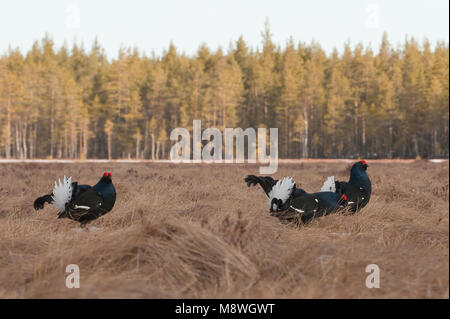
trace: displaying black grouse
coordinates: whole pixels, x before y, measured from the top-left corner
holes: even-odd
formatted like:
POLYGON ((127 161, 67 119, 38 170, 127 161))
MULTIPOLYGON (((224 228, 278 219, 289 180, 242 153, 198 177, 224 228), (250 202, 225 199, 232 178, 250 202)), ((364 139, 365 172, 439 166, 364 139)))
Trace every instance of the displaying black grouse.
POLYGON ((306 223, 315 217, 319 217, 325 215, 335 212, 336 210, 345 206, 347 198, 345 194, 339 194, 335 192, 325 191, 314 193, 308 193, 304 190, 296 187, 294 180, 290 177, 286 177, 280 180, 275 180, 270 177, 261 177, 250 175, 244 179, 249 187, 253 185, 260 184, 269 199, 269 206, 271 214, 285 221, 292 221, 299 217, 303 223, 306 223))
POLYGON ((58 218, 68 218, 80 222, 80 227, 83 228, 90 222, 111 211, 114 206, 116 199, 116 191, 112 182, 111 173, 105 173, 95 186, 84 185, 80 185, 76 182, 72 182, 72 177, 66 178, 64 175, 64 180, 56 182, 52 194, 43 196, 38 198, 34 201, 34 210, 43 209, 45 203, 53 204, 58 211, 58 218))
POLYGON ((371 182, 366 172, 368 165, 365 160, 361 160, 352 166, 350 172, 350 178, 348 182, 335 181, 335 189, 336 193, 341 194, 345 194, 348 199, 348 206, 350 211, 355 212, 361 209, 366 206, 370 199, 371 193, 371 182))
POLYGON ((334 176, 330 176, 323 185, 320 192, 316 193, 307 193, 305 190, 297 188, 292 178, 286 177, 281 180, 275 180, 270 177, 259 177, 251 174, 244 179, 249 187, 253 185, 260 184, 269 199, 269 205, 271 214, 284 219, 290 220, 292 216, 300 214, 302 222, 307 222, 313 218, 329 214, 341 208, 348 208, 349 211, 355 212, 364 207, 369 202, 371 193, 371 182, 366 172, 368 165, 366 161, 362 160, 353 165, 350 172, 350 180, 347 182, 335 181, 334 176))

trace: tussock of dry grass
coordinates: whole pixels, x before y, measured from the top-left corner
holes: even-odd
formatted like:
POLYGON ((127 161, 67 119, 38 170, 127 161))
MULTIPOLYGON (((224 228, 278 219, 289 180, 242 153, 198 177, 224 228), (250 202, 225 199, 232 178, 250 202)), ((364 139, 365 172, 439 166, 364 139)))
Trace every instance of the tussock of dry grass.
MULTIPOLYGON (((371 161, 369 171, 373 184, 373 196, 368 206, 358 214, 347 216, 340 214, 323 217, 305 226, 284 225, 269 215, 265 196, 260 188, 248 188, 243 181, 246 174, 258 174, 258 165, 241 165, 105 164, 0 164, 0 298, 96 297, 101 298, 340 298, 449 298, 449 196, 448 163, 434 164, 423 161, 408 163, 391 163, 371 161), (66 219, 56 219, 56 213, 52 205, 39 212, 32 211, 32 203, 35 198, 51 190, 52 181, 68 173, 81 183, 94 184, 104 171, 111 171, 119 196, 114 210, 91 224, 103 229, 96 232, 76 232, 77 223, 66 219), (365 288, 365 266, 372 263, 378 264, 381 271, 381 289, 365 288), (81 289, 65 288, 66 264, 79 264, 81 272, 81 289)), ((317 191, 328 174, 345 181, 348 177, 348 163, 307 162, 300 164, 282 164, 275 177, 294 176, 298 186, 317 191)))

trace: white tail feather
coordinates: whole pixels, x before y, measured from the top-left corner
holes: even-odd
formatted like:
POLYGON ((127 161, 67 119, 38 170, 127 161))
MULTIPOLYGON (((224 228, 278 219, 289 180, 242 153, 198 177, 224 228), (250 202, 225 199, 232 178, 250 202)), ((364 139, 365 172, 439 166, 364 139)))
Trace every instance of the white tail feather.
POLYGON ((336 192, 336 189, 334 176, 330 176, 324 183, 320 191, 323 192, 336 192))
POLYGON ((65 210, 66 204, 70 202, 72 195, 72 177, 66 178, 66 176, 65 175, 62 183, 60 179, 57 181, 55 181, 55 187, 54 185, 52 200, 53 198, 53 204, 58 211, 61 212, 65 210))
POLYGON ((286 202, 290 197, 294 189, 295 184, 294 180, 290 177, 286 177, 281 180, 278 181, 273 187, 269 193, 269 206, 271 206, 271 203, 274 198, 279 199, 281 199, 283 204, 287 203, 286 202))

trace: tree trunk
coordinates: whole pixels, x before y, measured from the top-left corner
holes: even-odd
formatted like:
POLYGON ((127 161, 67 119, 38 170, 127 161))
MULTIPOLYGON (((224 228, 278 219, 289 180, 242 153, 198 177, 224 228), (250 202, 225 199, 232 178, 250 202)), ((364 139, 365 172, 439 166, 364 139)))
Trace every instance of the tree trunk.
POLYGON ((416 158, 420 157, 419 153, 419 149, 417 137, 416 133, 414 133, 413 138, 414 151, 415 153, 416 158))
POLYGON ((87 120, 85 120, 83 124, 82 135, 82 145, 81 158, 83 159, 87 159, 88 153, 88 147, 89 129, 89 124, 87 120))
POLYGON ((111 160, 111 141, 112 137, 111 139, 112 135, 111 137, 112 133, 110 131, 107 135, 107 139, 108 155, 108 160, 111 160))
POLYGON ((304 158, 308 158, 308 148, 309 138, 308 133, 309 127, 308 114, 307 108, 305 105, 304 112, 304 139, 303 152, 302 157, 304 158))
POLYGON ((437 153, 440 151, 438 150, 437 133, 437 129, 435 129, 437 128, 433 129, 433 141, 432 146, 433 144, 433 151, 432 149, 433 155, 434 156, 441 155, 437 153))
POLYGON ((23 124, 22 133, 22 144, 24 155, 25 160, 28 156, 27 139, 27 130, 28 126, 27 124, 23 124))
POLYGON ((139 133, 138 133, 136 137, 136 159, 139 159, 140 157, 140 147, 141 137, 139 133))
POLYGON ((36 151, 37 143, 37 124, 33 124, 32 127, 30 134, 32 134, 32 136, 30 146, 30 158, 34 158, 36 157, 37 149, 36 151))
POLYGON ((29 157, 30 159, 34 158, 34 125, 32 124, 30 128, 29 146, 29 157))
POLYGON ((77 129, 75 125, 74 124, 71 128, 70 132, 69 141, 69 147, 70 153, 69 153, 71 158, 76 158, 77 150, 77 139, 78 135, 76 132, 77 129))
POLYGON ((359 153, 359 146, 358 127, 358 109, 357 109, 359 104, 358 101, 355 101, 354 104, 354 138, 352 150, 352 155, 356 155, 354 154, 359 153))
POLYGON ((150 119, 146 118, 146 125, 144 137, 144 142, 143 157, 144 159, 147 158, 148 152, 148 146, 149 140, 148 142, 149 134, 149 120, 150 119))
POLYGON ((51 121, 50 130, 50 157, 52 160, 53 156, 53 153, 54 145, 53 141, 54 137, 54 127, 55 123, 54 116, 54 91, 52 88, 51 93, 51 99, 50 118, 50 123, 51 121))
POLYGON ((223 120, 223 130, 225 133, 226 123, 226 110, 224 105, 222 114, 223 120))
POLYGON ((389 130, 389 134, 388 151, 388 158, 391 159, 392 159, 393 155, 392 147, 393 139, 392 141, 393 131, 392 122, 390 122, 389 130))
POLYGON ((365 156, 367 156, 366 151, 366 122, 364 114, 362 117, 362 154, 365 156))
POLYGON ((160 142, 157 142, 156 145, 156 160, 159 160, 159 154, 160 146, 160 142))
POLYGON ((15 126, 15 133, 16 151, 16 157, 23 159, 23 154, 21 144, 21 140, 20 131, 18 123, 16 123, 15 126))
POLYGON ((289 124, 289 116, 288 107, 286 106, 284 110, 285 110, 284 114, 285 122, 284 126, 285 126, 284 130, 285 134, 285 152, 284 156, 290 157, 289 156, 289 138, 290 132, 289 134, 290 129, 289 124))
POLYGON ((7 159, 11 158, 11 100, 12 99, 8 98, 7 109, 7 118, 6 137, 6 142, 5 149, 6 157, 7 159))
POLYGON ((151 134, 152 140, 152 145, 151 156, 152 160, 155 160, 155 137, 153 133, 151 134))
POLYGON ((264 98, 264 109, 263 120, 266 125, 267 123, 267 119, 266 121, 268 112, 268 107, 266 102, 264 98))

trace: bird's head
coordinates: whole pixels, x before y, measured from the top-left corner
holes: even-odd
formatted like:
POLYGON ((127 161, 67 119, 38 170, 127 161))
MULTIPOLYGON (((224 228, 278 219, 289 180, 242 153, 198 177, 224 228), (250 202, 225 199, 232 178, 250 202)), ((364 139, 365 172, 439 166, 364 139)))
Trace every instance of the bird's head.
POLYGON ((101 181, 102 183, 111 184, 112 182, 112 176, 111 172, 105 172, 103 175, 102 179, 101 177, 101 181))
POLYGON ((364 160, 362 160, 358 162, 353 165, 351 170, 356 170, 361 171, 359 170, 366 171, 368 167, 368 166, 367 162, 364 160))
POLYGON ((275 212, 284 210, 283 209, 283 201, 281 199, 273 198, 270 204, 270 212, 275 212))

